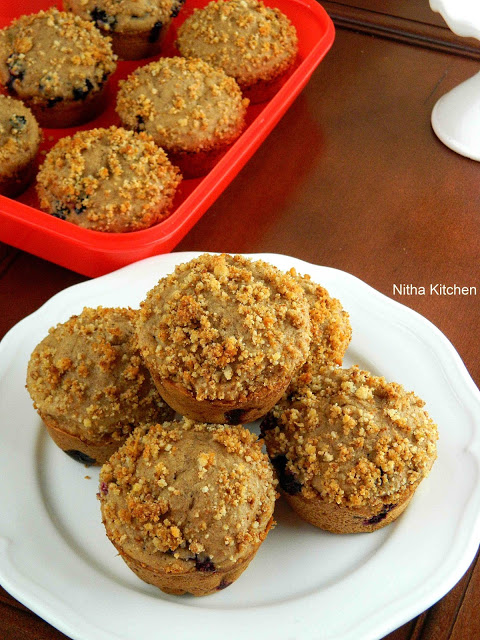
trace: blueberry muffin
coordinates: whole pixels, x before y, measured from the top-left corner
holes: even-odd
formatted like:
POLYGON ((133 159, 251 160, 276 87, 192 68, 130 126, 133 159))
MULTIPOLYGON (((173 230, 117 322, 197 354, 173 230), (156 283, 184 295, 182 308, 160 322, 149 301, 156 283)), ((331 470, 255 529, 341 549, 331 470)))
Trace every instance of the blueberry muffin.
POLYGON ((293 268, 289 273, 303 288, 310 310, 310 317, 312 337, 308 359, 300 370, 294 377, 289 388, 289 392, 295 387, 309 382, 314 374, 327 364, 341 365, 346 351, 351 340, 352 332, 348 314, 343 308, 339 300, 332 298, 324 287, 312 281, 309 275, 301 276, 293 268))
POLYGON ((336 533, 370 532, 389 524, 404 511, 420 483, 428 474, 436 457, 437 427, 424 409, 424 402, 398 384, 390 383, 356 367, 345 369, 327 367, 308 384, 277 404, 261 426, 270 459, 276 469, 282 493, 298 515, 315 526, 336 533))
POLYGON ((270 99, 283 83, 295 65, 298 51, 298 40, 295 28, 288 19, 278 8, 266 7, 260 0, 218 0, 210 2, 206 7, 194 11, 179 28, 176 45, 183 56, 201 58, 214 66, 222 68, 226 73, 236 79, 245 96, 253 103, 261 102, 270 99))
POLYGON ((69 13, 58 11, 55 7, 35 14, 22 16, 0 31, 0 83, 7 93, 24 101, 34 114, 42 127, 69 127, 89 121, 98 115, 104 106, 103 96, 106 82, 117 66, 109 39, 103 36, 93 24, 69 13))
POLYGON ((35 159, 41 140, 41 131, 35 118, 31 112, 22 102, 0 94, 0 194, 13 197, 25 190, 33 178, 35 170, 35 159))
POLYGON ((160 54, 165 36, 173 19, 177 16, 185 0, 64 0, 64 8, 87 20, 92 20, 103 33, 111 37, 114 52, 123 60, 135 60, 160 54))
POLYGON ((174 197, 181 179, 179 172, 169 161, 164 151, 155 144, 152 138, 145 133, 137 133, 120 128, 113 127, 76 132, 75 136, 62 138, 48 153, 37 177, 37 191, 41 209, 54 216, 85 228, 105 232, 129 232, 144 229, 166 218, 171 212, 174 197))
POLYGON ((164 278, 148 293, 137 317, 137 333, 139 348, 159 391, 167 403, 183 415, 202 422, 236 424, 251 422, 266 413, 280 398, 295 372, 306 360, 310 343, 310 323, 308 306, 302 289, 291 276, 262 261, 252 261, 241 256, 205 254, 189 262, 179 265, 172 274, 164 278))
POLYGON ((214 593, 232 584, 246 568, 255 555, 271 526, 276 495, 272 469, 255 436, 241 426, 214 426, 187 421, 139 426, 125 443, 101 469, 99 496, 103 521, 107 535, 125 562, 140 578, 167 593, 180 595, 186 593, 200 596, 214 593))
POLYGON ((139 131, 145 131, 153 137, 158 145, 165 149, 173 163, 179 167, 185 177, 197 177, 209 171, 241 133, 245 125, 245 118, 248 101, 243 98, 237 83, 220 69, 216 69, 201 60, 174 57, 160 59, 136 70, 124 81, 120 83, 117 104, 117 111, 125 127, 139 131))
POLYGON ((71 317, 68 321, 50 329, 49 333, 33 351, 28 365, 27 388, 37 411, 44 422, 49 434, 58 446, 74 458, 87 464, 104 463, 126 439, 138 422, 173 419, 174 412, 161 400, 134 344, 133 323, 135 312, 129 309, 85 308, 80 315, 71 317))

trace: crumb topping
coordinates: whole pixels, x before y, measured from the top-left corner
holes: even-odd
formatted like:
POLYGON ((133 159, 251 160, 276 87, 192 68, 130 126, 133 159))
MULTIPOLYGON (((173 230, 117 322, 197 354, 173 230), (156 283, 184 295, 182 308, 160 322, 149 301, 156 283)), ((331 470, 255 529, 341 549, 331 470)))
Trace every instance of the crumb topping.
POLYGON ((96 129, 77 132, 74 136, 61 138, 47 155, 37 177, 37 190, 41 208, 54 216, 86 228, 110 232, 126 232, 146 228, 166 218, 171 210, 174 196, 181 179, 178 169, 171 164, 164 151, 155 144, 152 138, 145 133, 138 133, 115 127, 107 129, 96 129))
POLYGON ((92 92, 98 92, 116 67, 116 57, 112 51, 109 39, 103 36, 92 23, 70 13, 58 11, 55 7, 44 11, 22 16, 0 31, 0 82, 16 95, 23 99, 30 100, 34 103, 50 106, 61 100, 83 100, 92 92))
POLYGON ((4 95, 0 95, 0 178, 10 176, 33 160, 37 152, 41 139, 41 131, 36 120, 30 110, 20 101, 4 95))
POLYGON ((137 32, 146 31, 158 27, 158 23, 165 24, 169 23, 172 18, 177 16, 185 0, 64 0, 65 9, 74 13, 87 20, 92 20, 99 29, 106 32, 137 32))
POLYGON ((179 383, 186 388, 199 400, 243 400, 260 389, 272 389, 301 366, 307 357, 310 341, 310 324, 308 306, 302 289, 291 276, 262 261, 254 262, 241 256, 205 255, 176 267, 174 273, 162 279, 147 295, 138 315, 137 331, 140 348, 148 367, 162 378, 179 383))
POLYGON ((428 474, 436 456, 437 427, 423 408, 425 403, 412 392, 407 392, 398 383, 387 383, 384 378, 374 376, 355 366, 349 369, 326 368, 290 398, 285 398, 272 409, 273 427, 265 431, 265 439, 269 456, 273 460, 278 456, 286 456, 286 469, 302 486, 301 492, 306 499, 320 495, 324 500, 351 507, 369 505, 378 501, 393 503, 403 491, 417 484, 428 474))
POLYGON ((124 125, 131 129, 147 131, 159 145, 170 151, 192 151, 207 150, 220 144, 228 144, 236 139, 244 127, 248 100, 243 98, 237 83, 220 69, 214 68, 202 60, 175 57, 160 59, 136 70, 124 81, 120 82, 116 109, 124 125))
POLYGON ((248 557, 266 536, 271 522, 276 495, 272 469, 267 457, 261 450, 261 441, 243 427, 199 424, 185 420, 181 422, 139 426, 101 470, 99 499, 108 536, 116 546, 132 557, 167 571, 186 572, 204 568, 207 563, 218 569, 225 569, 248 557))
POLYGON ((249 85, 259 80, 269 80, 286 71, 292 64, 297 56, 298 40, 295 28, 288 19, 279 9, 267 7, 259 0, 217 0, 200 9, 195 9, 192 15, 188 17, 178 30, 177 47, 183 56, 202 58, 214 66, 222 68, 229 75, 236 78, 240 85, 249 85))
POLYGON ((305 293, 307 301, 310 307, 310 315, 312 338, 308 359, 293 380, 290 388, 308 383, 314 374, 318 372, 320 368, 328 364, 342 365, 344 355, 351 340, 352 332, 348 314, 343 308, 339 300, 332 298, 324 287, 312 281, 309 275, 300 276, 293 268, 289 273, 302 287, 305 293))
POLYGON ((97 441, 105 437, 119 440, 132 431, 134 423, 148 420, 171 419, 174 413, 161 399, 134 345, 134 335, 133 324, 135 312, 130 309, 85 308, 80 315, 71 317, 68 321, 51 328, 48 334, 33 351, 29 362, 27 376, 27 388, 40 415, 56 422, 59 428, 88 441, 97 441))

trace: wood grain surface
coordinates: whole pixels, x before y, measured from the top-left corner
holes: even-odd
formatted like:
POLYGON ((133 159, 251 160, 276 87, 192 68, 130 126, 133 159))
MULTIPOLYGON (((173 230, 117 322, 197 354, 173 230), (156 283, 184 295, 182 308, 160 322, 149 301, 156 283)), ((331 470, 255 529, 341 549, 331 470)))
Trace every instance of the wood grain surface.
MULTIPOLYGON (((398 31, 418 30, 414 23, 429 22, 424 3, 362 1, 325 4, 340 16, 335 45, 295 103, 239 175, 175 250, 223 251, 244 253, 277 252, 351 272, 383 293, 402 302, 428 318, 452 341, 477 385, 480 379, 480 357, 479 342, 480 310, 477 296, 393 296, 393 284, 430 285, 436 283, 475 286, 480 294, 479 262, 480 250, 480 165, 446 149, 431 131, 430 112, 437 98, 479 70, 474 51, 448 51, 448 46, 419 46, 419 39, 380 37, 378 28, 355 30, 352 25, 362 10, 381 26, 386 15, 398 31)), ((0 244, 0 337, 19 320, 31 313, 58 291, 86 279, 80 275, 17 250, 0 244)), ((466 574, 448 594, 428 610, 387 636, 388 640, 479 640, 480 569, 477 557, 466 574)), ((0 640, 59 640, 66 637, 17 602, 5 591, 0 589, 0 640)), ((435 15, 430 22, 433 29, 444 29, 435 15)))

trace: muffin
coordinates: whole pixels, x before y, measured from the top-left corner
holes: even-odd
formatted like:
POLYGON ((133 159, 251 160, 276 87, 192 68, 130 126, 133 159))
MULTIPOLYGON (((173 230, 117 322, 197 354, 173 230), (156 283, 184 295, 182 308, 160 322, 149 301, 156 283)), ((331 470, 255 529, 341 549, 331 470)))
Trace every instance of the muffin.
POLYGON ((55 443, 72 457, 87 464, 104 463, 125 440, 138 422, 173 419, 174 412, 162 401, 134 345, 133 319, 135 314, 131 309, 85 308, 81 314, 53 327, 32 353, 28 366, 27 387, 35 407, 55 443))
POLYGON ((256 437, 243 427, 215 426, 187 421, 140 426, 101 469, 99 498, 106 534, 130 569, 140 578, 167 593, 179 595, 189 593, 198 596, 211 594, 232 584, 247 567, 271 528, 276 495, 272 468, 256 437))
POLYGON ((179 28, 176 44, 181 54, 185 56, 202 58, 214 66, 222 68, 228 75, 236 79, 245 96, 253 103, 269 100, 282 85, 295 65, 298 51, 298 40, 295 28, 288 19, 278 8, 266 7, 260 0, 219 0, 210 2, 205 8, 195 10, 179 28))
POLYGON ((41 133, 36 120, 31 112, 22 102, 0 94, 0 194, 11 197, 18 195, 25 190, 33 178, 35 171, 35 159, 41 140, 41 133))
POLYGON ((171 211, 173 200, 181 178, 177 168, 171 164, 163 150, 156 145, 151 137, 145 133, 137 133, 120 128, 111 127, 77 132, 74 136, 61 138, 47 155, 37 177, 37 191, 41 209, 56 217, 73 223, 84 228, 105 232, 131 232, 149 227, 167 217, 171 211))
POLYGON ((64 8, 87 20, 92 20, 102 33, 111 37, 113 50, 122 60, 135 60, 145 58, 159 54, 172 19, 177 16, 185 0, 64 0, 64 8))
POLYGON ((332 298, 324 287, 312 281, 309 275, 302 276, 293 269, 288 273, 303 287, 310 310, 310 317, 312 337, 308 359, 300 370, 293 378, 288 392, 299 385, 309 382, 314 374, 326 365, 331 364, 341 365, 346 351, 351 340, 352 332, 348 314, 343 308, 339 300, 332 298))
POLYGON ((252 261, 241 256, 205 254, 189 262, 179 265, 172 274, 164 278, 148 293, 137 317, 137 337, 140 350, 160 393, 166 402, 181 414, 201 422, 237 424, 250 422, 265 414, 281 397, 296 370, 304 363, 308 354, 310 339, 309 309, 302 289, 291 276, 262 261, 252 261))
POLYGON ((69 13, 58 11, 55 7, 35 14, 22 16, 0 31, 0 82, 5 92, 24 101, 43 127, 69 127, 89 121, 98 115, 104 106, 103 96, 106 82, 117 66, 109 39, 102 36, 93 24, 69 13))
POLYGON ((336 533, 370 532, 389 524, 403 512, 423 478, 427 476, 436 457, 437 427, 423 408, 424 402, 398 384, 390 383, 356 367, 346 369, 327 367, 308 384, 277 404, 262 425, 268 454, 276 469, 282 493, 292 507, 303 519, 320 528, 336 533))
POLYGON ((152 136, 158 145, 165 149, 173 163, 179 167, 185 177, 196 177, 207 173, 241 133, 245 125, 245 118, 248 101, 243 98, 237 83, 220 69, 216 69, 201 60, 174 57, 160 59, 136 70, 120 85, 117 102, 117 111, 125 127, 138 131, 145 131, 152 136))

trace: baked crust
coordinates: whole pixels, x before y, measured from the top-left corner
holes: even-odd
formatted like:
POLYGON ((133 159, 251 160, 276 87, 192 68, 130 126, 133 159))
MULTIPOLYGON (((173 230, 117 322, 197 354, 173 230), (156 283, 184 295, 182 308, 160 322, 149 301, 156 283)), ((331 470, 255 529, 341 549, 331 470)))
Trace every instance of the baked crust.
POLYGON ((280 380, 274 388, 262 388, 258 391, 249 395, 244 401, 198 400, 192 394, 179 384, 166 379, 162 379, 153 372, 152 377, 160 394, 167 404, 180 414, 201 422, 221 424, 246 424, 252 422, 265 415, 276 403, 282 396, 290 381, 289 377, 280 380))
POLYGON ((396 503, 384 503, 380 502, 374 507, 364 507, 350 508, 323 500, 319 497, 308 499, 299 494, 291 495, 281 490, 282 495, 297 514, 304 520, 317 527, 330 532, 339 534, 348 533, 360 533, 371 532, 384 527, 398 518, 407 507, 418 485, 411 487, 396 498, 396 503))
MULTIPOLYGON (((262 543, 259 543, 249 557, 244 559, 228 570, 217 570, 210 572, 200 572, 193 569, 184 573, 173 573, 156 569, 143 562, 136 560, 130 556, 118 546, 114 544, 119 554, 130 569, 142 580, 158 588, 167 594, 176 595, 182 595, 188 593, 197 597, 213 594, 226 588, 236 581, 247 568, 255 556, 262 543)), ((267 534, 274 521, 272 517, 266 529, 267 534)))
POLYGON ((128 436, 124 435, 116 439, 107 436, 97 441, 87 441, 64 430, 59 427, 58 422, 47 415, 43 415, 40 411, 39 414, 43 421, 51 438, 56 444, 60 448, 73 458, 87 465, 101 465, 108 461, 111 456, 125 441, 128 436))

